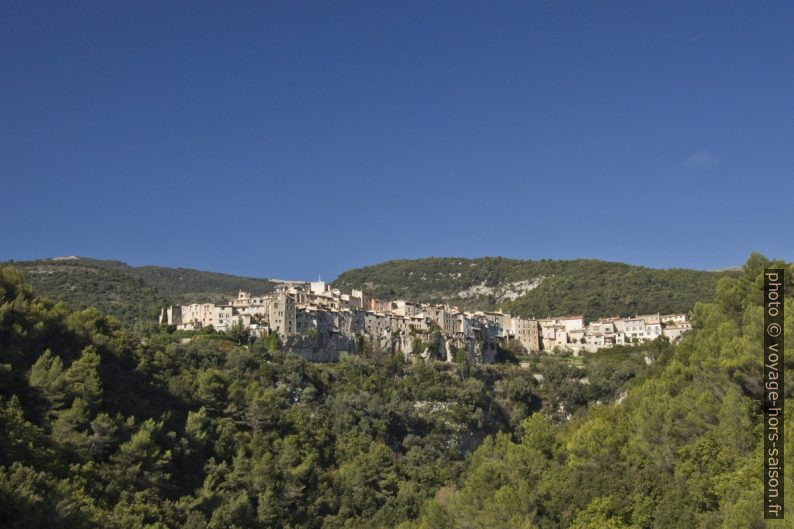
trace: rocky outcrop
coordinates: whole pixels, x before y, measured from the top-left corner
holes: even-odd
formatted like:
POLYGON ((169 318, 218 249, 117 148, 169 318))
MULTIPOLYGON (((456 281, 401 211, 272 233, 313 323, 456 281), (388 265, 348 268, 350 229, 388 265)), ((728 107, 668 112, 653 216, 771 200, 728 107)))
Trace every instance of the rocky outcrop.
POLYGON ((376 338, 372 338, 366 343, 360 338, 352 338, 339 333, 325 332, 312 336, 293 336, 288 338, 285 344, 285 349, 313 362, 335 362, 344 354, 360 354, 364 343, 374 351, 403 356, 410 361, 418 355, 424 359, 451 362, 455 361, 455 353, 462 348, 466 350, 470 363, 493 363, 496 355, 496 344, 479 342, 473 339, 463 340, 451 339, 436 333, 430 334, 398 334, 376 338))
POLYGON ((313 362, 336 362, 343 353, 353 353, 355 350, 355 342, 348 337, 338 333, 320 333, 314 337, 306 336, 293 336, 288 339, 285 345, 285 349, 313 362))

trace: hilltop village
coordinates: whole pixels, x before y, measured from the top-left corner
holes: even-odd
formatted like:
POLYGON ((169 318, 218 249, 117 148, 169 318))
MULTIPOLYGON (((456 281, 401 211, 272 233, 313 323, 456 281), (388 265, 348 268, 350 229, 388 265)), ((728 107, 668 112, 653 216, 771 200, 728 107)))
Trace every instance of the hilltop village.
POLYGON ((554 351, 567 350, 577 354, 617 345, 650 341, 662 336, 674 341, 691 328, 687 314, 658 314, 605 318, 585 323, 583 314, 543 319, 526 319, 499 311, 465 311, 451 305, 379 300, 360 290, 343 293, 324 282, 284 284, 271 294, 256 296, 240 291, 237 298, 224 305, 207 303, 165 307, 161 313, 160 322, 184 330, 198 330, 210 327, 221 332, 238 325, 259 337, 276 333, 287 349, 313 360, 334 360, 343 352, 353 352, 367 346, 394 353, 416 354, 450 361, 462 350, 471 361, 492 362, 499 347, 517 347, 524 352, 554 351))

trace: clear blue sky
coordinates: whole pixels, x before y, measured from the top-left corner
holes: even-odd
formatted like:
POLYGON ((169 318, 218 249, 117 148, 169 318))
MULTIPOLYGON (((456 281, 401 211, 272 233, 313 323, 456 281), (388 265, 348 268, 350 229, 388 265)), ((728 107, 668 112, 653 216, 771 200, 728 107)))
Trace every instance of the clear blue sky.
POLYGON ((634 1, 366 2, 3 2, 0 6, 0 260, 76 255, 270 277, 331 278, 346 269, 395 258, 498 255, 531 259, 590 257, 660 267, 713 268, 741 264, 752 250, 794 261, 794 3, 788 1, 640 2, 634 1), (769 205, 781 205, 776 218, 769 205))

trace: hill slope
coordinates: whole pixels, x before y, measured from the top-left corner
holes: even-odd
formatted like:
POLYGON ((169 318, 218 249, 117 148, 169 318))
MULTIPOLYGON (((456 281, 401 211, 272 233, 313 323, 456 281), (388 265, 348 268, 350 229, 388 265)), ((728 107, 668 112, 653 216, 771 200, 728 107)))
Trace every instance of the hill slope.
POLYGON ((534 261, 487 257, 475 259, 455 258, 431 258, 412 260, 397 260, 348 271, 338 277, 333 286, 343 289, 362 288, 384 298, 400 298, 433 302, 448 302, 471 308, 501 308, 526 317, 541 317, 572 313, 583 313, 589 318, 650 312, 678 312, 690 310, 697 301, 713 301, 716 283, 720 277, 737 274, 731 271, 713 272, 678 269, 661 270, 619 263, 583 259, 573 260, 544 260, 534 261))
MULTIPOLYGON (((386 355, 370 350, 335 363, 312 364, 263 340, 245 346, 223 333, 169 332, 168 328, 122 329, 95 310, 72 311, 33 296, 13 267, 0 267, 0 527, 11 529, 229 528, 358 529, 500 528, 539 529, 783 529, 785 520, 763 520, 763 418, 764 400, 762 275, 764 268, 785 268, 785 336, 794 337, 793 265, 752 255, 740 276, 721 279, 713 303, 699 303, 693 311, 694 330, 676 344, 661 340, 635 347, 618 347, 582 357, 543 355, 526 366, 407 361, 400 355, 386 355)), ((794 482, 787 474, 784 499, 792 505, 794 482)), ((788 403, 783 421, 790 432, 794 408, 788 403)), ((785 437, 785 452, 794 454, 794 437, 785 437)), ((791 382, 781 392, 787 402, 793 396, 791 382)))
MULTIPOLYGON (((586 413, 563 424, 554 424, 538 413, 523 423, 519 436, 497 435, 484 442, 472 456, 465 476, 425 505, 419 523, 402 525, 400 529, 496 527, 519 527, 527 529, 618 529, 743 528, 774 529, 792 526, 783 520, 765 520, 762 475, 764 453, 763 428, 763 340, 762 274, 765 268, 785 268, 786 337, 793 333, 791 279, 794 266, 753 254, 740 275, 721 280, 715 295, 716 303, 699 303, 693 312, 695 329, 674 347, 652 354, 651 374, 630 387, 615 404, 591 404, 586 413)), ((792 501, 792 479, 786 477, 785 501, 792 501)), ((787 406, 784 420, 787 428, 792 424, 791 408, 787 406)), ((783 391, 787 405, 793 391, 790 382, 783 391)), ((785 451, 794 449, 791 436, 785 438, 785 451)))
POLYGON ((94 306, 104 313, 111 314, 127 324, 140 320, 153 321, 157 318, 160 308, 166 304, 202 301, 220 301, 236 295, 239 289, 260 293, 272 291, 274 283, 266 279, 249 278, 189 269, 152 266, 133 267, 119 261, 99 260, 84 258, 57 258, 28 261, 17 261, 12 264, 21 271, 37 295, 64 302, 77 309, 94 306))
MULTIPOLYGON (((690 310, 697 301, 712 301, 717 280, 723 276, 737 275, 735 271, 706 272, 682 269, 661 270, 596 260, 530 261, 488 257, 479 259, 437 258, 393 261, 343 272, 333 284, 340 289, 363 288, 382 298, 451 303, 474 309, 504 309, 530 318, 571 313, 584 313, 588 318, 651 312, 677 312, 690 310)), ((58 258, 13 262, 38 295, 64 302, 77 309, 93 306, 127 324, 142 320, 155 321, 161 307, 167 304, 210 301, 221 302, 243 290, 262 294, 273 290, 275 283, 269 280, 187 269, 152 266, 133 267, 119 261, 78 258, 58 258)))

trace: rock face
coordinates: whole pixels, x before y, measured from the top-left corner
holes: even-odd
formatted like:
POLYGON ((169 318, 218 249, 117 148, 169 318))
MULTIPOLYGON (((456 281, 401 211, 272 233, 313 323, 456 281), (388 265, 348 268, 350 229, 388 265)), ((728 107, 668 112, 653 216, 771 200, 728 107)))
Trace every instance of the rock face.
POLYGON ((493 296, 498 302, 513 301, 519 297, 536 288, 546 279, 543 275, 533 279, 529 279, 500 284, 493 286, 487 286, 485 281, 462 290, 457 293, 457 297, 463 299, 476 298, 482 296, 493 296))
POLYGON ((333 332, 323 332, 313 336, 292 336, 285 342, 285 349, 313 362, 336 362, 344 354, 353 354, 362 353, 365 348, 378 352, 395 355, 403 355, 409 362, 419 356, 426 360, 430 359, 448 362, 454 362, 457 350, 464 349, 470 362, 475 363, 492 363, 496 355, 496 344, 479 342, 473 339, 462 340, 446 338, 436 333, 419 335, 409 334, 397 334, 366 340, 362 337, 352 338, 342 334, 333 332))
POLYGON ((285 345, 285 349, 313 362, 336 362, 342 353, 351 353, 355 352, 355 342, 351 339, 343 335, 336 333, 319 333, 316 337, 302 336, 291 336, 285 345))
POLYGON ((473 363, 493 363, 496 356, 496 344, 479 342, 473 339, 469 339, 462 342, 458 340, 446 340, 447 361, 450 362, 454 361, 454 348, 465 348, 468 356, 468 360, 473 363))

